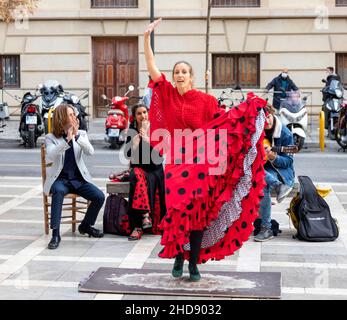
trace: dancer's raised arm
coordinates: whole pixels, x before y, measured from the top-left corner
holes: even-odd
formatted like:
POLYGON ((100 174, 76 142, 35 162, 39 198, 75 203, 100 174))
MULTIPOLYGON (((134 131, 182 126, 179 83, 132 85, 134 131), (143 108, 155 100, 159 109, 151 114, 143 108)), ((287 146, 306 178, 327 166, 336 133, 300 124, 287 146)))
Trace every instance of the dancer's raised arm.
POLYGON ((148 71, 151 78, 154 82, 156 82, 160 79, 161 75, 161 73, 157 66, 156 67, 154 55, 152 50, 150 40, 150 36, 153 31, 160 22, 161 18, 148 25, 148 26, 144 34, 144 49, 147 68, 148 71))

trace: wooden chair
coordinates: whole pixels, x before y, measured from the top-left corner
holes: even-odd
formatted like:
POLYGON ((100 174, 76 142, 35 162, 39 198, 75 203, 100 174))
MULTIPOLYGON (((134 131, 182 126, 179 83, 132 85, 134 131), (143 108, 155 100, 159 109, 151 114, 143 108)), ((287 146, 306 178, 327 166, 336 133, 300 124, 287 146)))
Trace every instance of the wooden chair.
MULTIPOLYGON (((83 220, 77 220, 77 213, 85 214, 89 204, 89 201, 78 199, 82 197, 80 197, 76 194, 67 194, 64 199, 62 211, 71 211, 71 215, 63 215, 62 213, 62 217, 61 224, 67 224, 72 223, 72 232, 76 232, 76 224, 83 220), (65 202, 65 199, 72 201, 65 202)), ((51 195, 47 196, 43 193, 44 217, 44 223, 45 233, 49 234, 50 211, 49 209, 51 206, 51 195)), ((46 164, 46 148, 45 144, 41 144, 41 159, 42 181, 42 185, 44 185, 46 178, 46 168, 51 166, 53 164, 46 164)))

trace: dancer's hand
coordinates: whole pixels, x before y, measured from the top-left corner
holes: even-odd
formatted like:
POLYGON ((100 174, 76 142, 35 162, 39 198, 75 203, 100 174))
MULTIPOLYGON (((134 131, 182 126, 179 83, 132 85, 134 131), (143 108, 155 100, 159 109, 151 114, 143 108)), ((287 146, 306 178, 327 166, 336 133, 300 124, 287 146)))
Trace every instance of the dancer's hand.
POLYGON ((145 38, 146 36, 148 37, 160 23, 162 19, 163 18, 160 18, 156 20, 148 25, 144 33, 145 38))

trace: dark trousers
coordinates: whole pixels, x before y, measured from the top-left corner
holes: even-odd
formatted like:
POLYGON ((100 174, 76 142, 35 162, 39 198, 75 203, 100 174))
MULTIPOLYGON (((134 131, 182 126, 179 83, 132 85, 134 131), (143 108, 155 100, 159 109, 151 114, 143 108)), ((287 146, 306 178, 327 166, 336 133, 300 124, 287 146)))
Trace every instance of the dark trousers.
POLYGON ((57 179, 53 184, 51 188, 52 199, 51 212, 51 229, 59 229, 61 220, 62 211, 62 207, 65 195, 72 193, 79 195, 87 200, 91 201, 82 224, 91 226, 94 225, 98 214, 103 205, 105 198, 103 192, 94 185, 85 181, 79 188, 74 188, 70 182, 57 179))

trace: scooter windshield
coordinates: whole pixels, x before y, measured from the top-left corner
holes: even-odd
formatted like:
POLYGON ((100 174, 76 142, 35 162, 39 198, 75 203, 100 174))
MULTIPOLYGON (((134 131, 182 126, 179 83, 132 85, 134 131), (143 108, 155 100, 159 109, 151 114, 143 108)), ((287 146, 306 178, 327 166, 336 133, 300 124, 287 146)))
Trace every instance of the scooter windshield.
POLYGON ((288 93, 284 101, 282 101, 281 106, 281 108, 284 108, 288 110, 289 112, 293 113, 297 113, 305 107, 305 105, 302 100, 299 92, 290 92, 292 93, 288 93))
POLYGON ((339 98, 342 98, 344 93, 344 89, 343 86, 340 81, 336 80, 332 80, 329 86, 328 92, 331 94, 335 95, 339 98))

